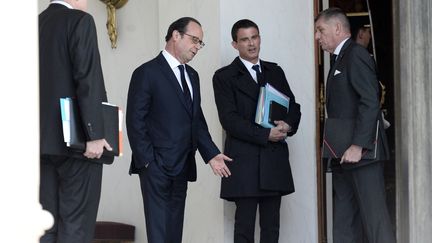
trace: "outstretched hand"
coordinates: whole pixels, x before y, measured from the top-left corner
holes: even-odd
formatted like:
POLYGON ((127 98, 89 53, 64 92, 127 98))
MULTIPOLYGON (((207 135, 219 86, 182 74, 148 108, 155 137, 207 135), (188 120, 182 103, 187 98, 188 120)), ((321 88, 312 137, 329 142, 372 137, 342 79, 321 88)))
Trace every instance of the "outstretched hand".
POLYGON ((225 155, 221 153, 212 158, 209 162, 210 165, 215 175, 217 175, 221 177, 227 177, 231 175, 231 173, 228 167, 226 166, 225 161, 232 161, 232 159, 225 155))

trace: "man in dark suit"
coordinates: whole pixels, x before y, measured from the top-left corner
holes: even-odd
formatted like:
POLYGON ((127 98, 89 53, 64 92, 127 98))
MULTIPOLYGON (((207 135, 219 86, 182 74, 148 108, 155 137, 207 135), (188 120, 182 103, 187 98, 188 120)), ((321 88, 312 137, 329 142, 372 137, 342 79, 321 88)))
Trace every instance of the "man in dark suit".
POLYGON ((102 163, 112 163, 113 157, 101 157, 104 149, 112 150, 104 138, 104 125, 101 112, 102 108, 102 102, 107 100, 99 55, 95 25, 92 16, 84 12, 87 4, 87 0, 65 0, 63 1, 52 1, 48 8, 39 15, 40 86, 40 151, 41 155, 40 172, 40 199, 42 206, 54 216, 54 226, 42 236, 41 242, 58 242, 67 243, 88 242, 92 241, 100 196, 102 172, 102 163), (62 125, 59 101, 63 97, 74 97, 78 103, 83 130, 86 141, 86 149, 84 153, 69 150, 63 139, 62 125))
MULTIPOLYGON (((395 242, 385 201, 385 195, 383 175, 383 160, 388 159, 388 148, 381 115, 379 101, 379 91, 374 62, 367 50, 350 39, 350 26, 346 16, 339 8, 330 8, 320 13, 315 20, 315 36, 323 50, 332 54, 332 64, 328 76, 326 88, 326 105, 328 118, 351 119, 355 121, 354 133, 351 146, 345 151, 340 161, 332 161, 333 167, 334 214, 333 235, 334 243, 360 242, 362 236, 362 231, 365 231, 369 243, 391 243, 395 242), (377 121, 379 121, 377 152, 377 160, 367 160, 361 158, 364 150, 372 147, 376 137, 377 127, 377 121)), ((348 131, 337 131, 342 133, 348 131)))
POLYGON ((182 238, 184 211, 187 186, 187 181, 196 181, 195 151, 198 149, 205 162, 210 164, 215 174, 224 177, 230 176, 230 172, 223 161, 231 159, 221 153, 211 139, 200 104, 200 96, 199 77, 197 72, 187 64, 204 45, 202 41, 203 33, 200 23, 195 19, 188 17, 184 17, 177 20, 170 25, 165 38, 166 42, 165 49, 154 59, 140 66, 134 71, 129 88, 126 119, 128 136, 132 150, 132 159, 130 172, 139 174, 143 198, 148 242, 154 243, 180 243, 182 238))
POLYGON ((235 161, 228 166, 233 175, 222 179, 221 190, 221 198, 236 202, 236 207, 234 233, 234 243, 254 242, 254 233, 256 212, 259 204, 261 235, 260 243, 273 243, 278 242, 279 234, 281 196, 294 192, 294 186, 290 168, 288 147, 285 140, 287 136, 293 136, 296 132, 301 118, 300 105, 295 102, 295 98, 290 88, 283 71, 276 63, 267 62, 259 59, 260 43, 260 38, 258 26, 250 20, 244 19, 236 22, 232 28, 232 46, 239 52, 239 56, 229 65, 218 70, 213 76, 214 93, 220 121, 226 132, 225 153, 235 161), (268 83, 290 98, 289 111, 283 120, 275 121, 276 126, 270 129, 261 127, 254 122, 260 86, 268 83))

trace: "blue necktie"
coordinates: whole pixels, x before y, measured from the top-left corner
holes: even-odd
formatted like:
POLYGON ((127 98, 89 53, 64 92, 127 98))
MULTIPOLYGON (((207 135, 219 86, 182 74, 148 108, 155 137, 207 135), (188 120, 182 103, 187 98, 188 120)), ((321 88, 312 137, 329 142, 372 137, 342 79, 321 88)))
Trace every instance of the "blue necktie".
POLYGON ((192 103, 191 94, 188 86, 186 81, 185 74, 185 69, 183 65, 179 65, 178 67, 180 71, 181 80, 183 91, 183 92, 187 107, 188 108, 191 113, 192 111, 192 103))

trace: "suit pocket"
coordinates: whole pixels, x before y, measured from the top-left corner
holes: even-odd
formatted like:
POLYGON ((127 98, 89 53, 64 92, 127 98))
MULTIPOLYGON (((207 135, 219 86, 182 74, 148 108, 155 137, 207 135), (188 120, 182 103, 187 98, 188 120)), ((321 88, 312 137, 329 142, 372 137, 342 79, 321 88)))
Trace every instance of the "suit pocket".
POLYGON ((167 157, 168 155, 172 153, 172 152, 174 145, 171 141, 163 140, 157 140, 159 141, 154 141, 153 144, 154 157, 156 162, 161 165, 167 163, 167 160, 169 160, 167 157))

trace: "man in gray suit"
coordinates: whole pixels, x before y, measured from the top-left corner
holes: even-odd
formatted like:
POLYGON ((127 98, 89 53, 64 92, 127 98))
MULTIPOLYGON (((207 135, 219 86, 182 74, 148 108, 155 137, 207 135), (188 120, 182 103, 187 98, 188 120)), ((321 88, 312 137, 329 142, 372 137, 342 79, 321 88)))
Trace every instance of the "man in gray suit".
POLYGON ((335 243, 361 242, 363 230, 365 232, 369 243, 390 243, 395 242, 385 201, 385 195, 383 173, 383 160, 388 159, 388 148, 383 126, 379 102, 379 90, 374 61, 367 50, 350 39, 350 26, 346 15, 339 8, 329 8, 318 15, 315 20, 315 36, 323 50, 332 54, 332 64, 328 76, 326 90, 326 105, 328 118, 353 119, 355 126, 351 145, 343 154, 340 161, 332 161, 333 172, 334 216, 333 235, 335 243), (361 159, 365 149, 372 147, 375 141, 377 128, 377 121, 379 121, 377 152, 376 159, 370 160, 361 159))

